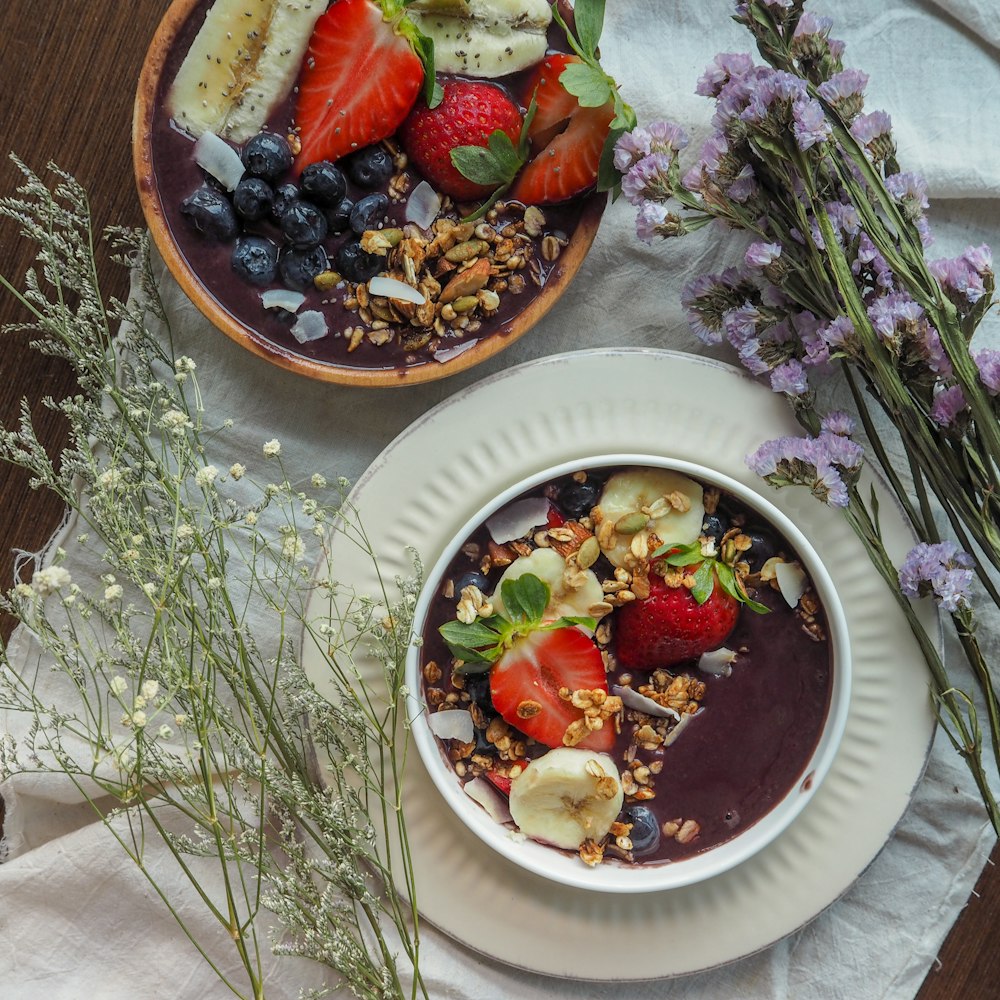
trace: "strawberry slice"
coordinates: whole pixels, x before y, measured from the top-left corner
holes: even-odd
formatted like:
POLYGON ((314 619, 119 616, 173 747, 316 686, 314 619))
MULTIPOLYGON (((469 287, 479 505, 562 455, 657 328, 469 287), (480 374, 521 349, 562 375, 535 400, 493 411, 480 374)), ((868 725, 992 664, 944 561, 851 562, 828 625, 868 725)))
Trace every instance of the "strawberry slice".
POLYGON ((424 68, 404 32, 409 23, 404 18, 393 23, 386 19, 380 6, 370 0, 336 0, 316 23, 300 78, 296 115, 302 146, 297 161, 299 169, 317 161, 336 159, 389 136, 401 125, 418 97, 424 78, 424 68))
POLYGON ((525 90, 529 100, 534 93, 537 109, 529 130, 533 148, 543 147, 522 170, 511 192, 511 197, 526 204, 553 204, 568 200, 590 189, 596 184, 601 157, 615 112, 612 100, 598 108, 582 108, 574 95, 568 93, 559 81, 559 76, 568 64, 581 61, 574 55, 557 54, 546 57, 525 90))
MULTIPOLYGON (((491 695, 494 707, 509 724, 544 745, 555 748, 563 745, 563 737, 569 725, 583 716, 582 711, 560 697, 559 689, 607 691, 607 678, 600 651, 585 633, 573 626, 547 631, 536 631, 518 640, 493 666, 490 677, 491 695)), ((577 744, 583 748, 606 752, 614 746, 616 732, 610 721, 577 744)))

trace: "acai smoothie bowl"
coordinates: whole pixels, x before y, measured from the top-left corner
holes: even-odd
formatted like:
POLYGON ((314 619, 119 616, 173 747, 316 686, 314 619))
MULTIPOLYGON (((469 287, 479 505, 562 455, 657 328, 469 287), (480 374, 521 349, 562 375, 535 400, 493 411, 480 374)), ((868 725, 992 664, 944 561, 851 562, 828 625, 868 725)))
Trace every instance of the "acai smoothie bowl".
POLYGON ((623 454, 573 461, 512 485, 459 530, 428 575, 415 611, 416 642, 407 662, 408 707, 417 751, 446 804, 488 846, 531 872, 563 884, 607 892, 648 892, 690 885, 726 871, 767 847, 805 808, 833 762, 846 724, 850 693, 850 655, 846 621, 838 596, 817 553, 792 521, 755 491, 709 468, 661 457, 623 454))
POLYGON ((282 367, 325 381, 384 387, 429 381, 470 367, 497 353, 533 327, 565 291, 593 241, 607 198, 596 190, 607 167, 617 95, 601 107, 583 107, 560 81, 599 70, 593 52, 577 55, 571 4, 531 0, 191 0, 174 0, 150 47, 137 93, 133 139, 139 196, 157 249, 184 291, 215 326, 252 352, 282 367))

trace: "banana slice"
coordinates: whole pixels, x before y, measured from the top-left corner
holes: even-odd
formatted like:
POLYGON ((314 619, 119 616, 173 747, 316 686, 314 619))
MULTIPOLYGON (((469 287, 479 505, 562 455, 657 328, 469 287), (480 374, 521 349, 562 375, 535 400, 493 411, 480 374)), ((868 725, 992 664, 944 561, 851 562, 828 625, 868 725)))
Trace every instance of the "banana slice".
POLYGON ((521 832, 532 838, 561 848, 575 850, 588 839, 599 841, 607 835, 623 806, 623 790, 614 761, 610 756, 576 748, 555 748, 530 764, 512 783, 509 800, 511 815, 521 832))
POLYGON ((272 109, 291 92, 314 27, 327 5, 319 0, 215 0, 190 48, 167 95, 166 110, 177 123, 196 138, 208 130, 241 143, 260 130, 272 109))
POLYGON ((636 468, 615 474, 606 483, 598 505, 602 520, 597 536, 608 559, 616 566, 623 566, 638 552, 649 549, 650 536, 654 535, 662 542, 689 544, 700 536, 705 515, 702 486, 678 472, 659 469, 636 468), (610 530, 603 527, 608 521, 616 528, 610 535, 613 545, 608 544, 610 530))
POLYGON ((553 16, 547 0, 420 0, 406 9, 407 13, 422 32, 434 41, 436 70, 445 73, 459 73, 481 78, 493 78, 522 70, 542 60, 547 48, 547 29, 553 16))
POLYGON ((519 557, 507 567, 498 582, 490 601, 498 613, 505 613, 501 590, 504 581, 516 579, 526 573, 532 573, 548 585, 552 593, 544 616, 546 620, 554 620, 560 617, 592 616, 590 608, 604 601, 604 593, 600 582, 592 570, 568 569, 564 558, 552 549, 539 548, 527 556, 519 557))

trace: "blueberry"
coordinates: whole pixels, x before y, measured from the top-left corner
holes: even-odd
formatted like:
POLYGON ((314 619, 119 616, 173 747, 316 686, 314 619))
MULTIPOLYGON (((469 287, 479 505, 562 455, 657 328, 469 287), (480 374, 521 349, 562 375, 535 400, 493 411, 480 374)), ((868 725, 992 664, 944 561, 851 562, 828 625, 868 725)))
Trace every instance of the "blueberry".
POLYGON ((632 854, 636 857, 642 857, 655 852, 659 848, 661 834, 660 827, 654 813, 649 807, 637 803, 626 807, 622 813, 622 822, 631 823, 632 827, 629 836, 632 842, 632 854))
POLYGON ((196 231, 208 238, 226 242, 236 236, 239 227, 235 213, 229 200, 220 192, 206 185, 200 188, 181 202, 180 213, 196 231))
POLYGON ((338 234, 345 232, 350 226, 350 217, 354 207, 354 202, 348 198, 344 197, 336 208, 327 209, 325 213, 327 221, 329 233, 338 234))
POLYGON ((497 714, 492 702, 489 671, 484 673, 467 675, 465 682, 465 689, 474 703, 480 708, 487 717, 492 718, 497 714))
POLYGON ((298 187, 292 183, 287 183, 279 186, 275 191, 271 214, 274 221, 279 222, 282 216, 289 206, 300 199, 301 193, 298 187))
POLYGON ((280 224, 283 233, 296 249, 307 249, 317 245, 327 236, 327 223, 324 215, 315 205, 305 201, 293 201, 281 215, 280 224))
POLYGON ((370 190, 377 188, 388 182, 393 173, 394 167, 392 159, 386 150, 380 145, 374 145, 358 151, 350 155, 345 164, 347 172, 351 180, 360 187, 370 190))
POLYGON ((367 281, 381 272, 385 265, 385 259, 376 255, 370 254, 363 250, 358 241, 348 243, 341 247, 338 257, 338 269, 344 278, 352 282, 358 283, 367 281))
POLYGON ((562 512, 571 519, 576 519, 588 515, 591 509, 598 504, 601 493, 601 488, 600 484, 588 478, 585 482, 581 483, 570 481, 562 485, 557 492, 556 501, 562 512))
POLYGON ((290 288, 301 291, 309 287, 316 276, 329 268, 329 261, 325 250, 321 245, 310 249, 300 250, 287 250, 280 256, 279 269, 283 283, 290 288))
POLYGON ((242 280, 257 286, 269 285, 276 280, 278 271, 278 247, 271 241, 260 236, 246 235, 237 239, 231 259, 233 269, 242 280))
POLYGON ((359 236, 368 230, 375 229, 384 216, 389 206, 388 197, 382 193, 374 193, 359 199, 352 210, 350 216, 350 226, 359 236))
POLYGON ((250 175, 270 181, 274 181, 292 166, 293 156, 287 140, 283 136, 273 133, 261 132, 251 138, 245 145, 242 152, 243 163, 250 175))
POLYGON ((752 573, 759 571, 765 562, 776 554, 777 550, 773 537, 767 532, 755 530, 744 532, 751 541, 751 546, 746 555, 752 573))
POLYGON ((233 205, 236 213, 246 221, 257 221, 264 218, 270 211, 275 197, 273 189, 266 181, 255 177, 248 177, 240 181, 233 193, 233 205))
POLYGON ((317 205, 329 208, 336 207, 343 199, 346 192, 346 183, 343 173, 331 162, 325 160, 311 164, 304 169, 301 178, 301 187, 305 195, 317 205))
POLYGON ((454 585, 455 594, 459 596, 463 588, 470 586, 474 586, 484 593, 489 591, 490 585, 486 576, 481 573, 474 571, 469 571, 456 578, 454 585))
POLYGON ((726 524, 718 514, 707 514, 704 519, 702 527, 703 534, 714 538, 717 542, 721 542, 722 537, 728 529, 726 524))

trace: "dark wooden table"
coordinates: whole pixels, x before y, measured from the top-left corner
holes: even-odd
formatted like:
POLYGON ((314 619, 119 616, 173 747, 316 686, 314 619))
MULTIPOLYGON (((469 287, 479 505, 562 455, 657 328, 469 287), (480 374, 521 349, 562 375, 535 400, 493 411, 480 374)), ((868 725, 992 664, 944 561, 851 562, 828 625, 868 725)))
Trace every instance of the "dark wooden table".
MULTIPOLYGON (((35 170, 41 170, 50 159, 75 175, 89 192, 97 229, 110 224, 141 225, 142 219, 132 179, 130 133, 133 90, 148 43, 168 0, 1 0, 0 11, 0 152, 14 151, 35 170)), ((996 1000, 1000 987, 1000 869, 990 865, 918 994, 921 1000, 996 1000)), ((64 442, 64 430, 57 418, 39 404, 47 394, 58 397, 72 391, 72 380, 65 365, 30 351, 23 336, 11 335, 4 338, 0 384, 0 418, 6 425, 16 420, 21 397, 29 399, 46 444, 57 451, 64 442)), ((31 550, 43 544, 60 519, 63 510, 50 496, 30 491, 24 474, 0 466, 0 581, 11 581, 14 547, 31 550)), ((33 251, 10 222, 0 220, 0 272, 17 281, 31 262, 33 251)), ((127 275, 116 266, 102 261, 99 272, 107 294, 125 295, 127 275)), ((20 179, 15 167, 5 158, 0 161, 0 195, 11 194, 20 179)), ((25 319, 12 298, 0 292, 0 324, 25 319)), ((885 927, 885 948, 893 948, 893 928, 885 927)))

